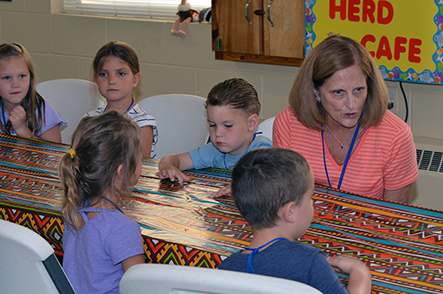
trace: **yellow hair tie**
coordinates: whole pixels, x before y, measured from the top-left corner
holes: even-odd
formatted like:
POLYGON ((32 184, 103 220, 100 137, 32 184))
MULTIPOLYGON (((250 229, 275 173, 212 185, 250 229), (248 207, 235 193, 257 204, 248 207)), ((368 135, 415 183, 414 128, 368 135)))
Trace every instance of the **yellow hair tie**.
POLYGON ((76 153, 75 152, 72 148, 70 149, 69 149, 67 153, 71 156, 71 159, 73 159, 76 153))

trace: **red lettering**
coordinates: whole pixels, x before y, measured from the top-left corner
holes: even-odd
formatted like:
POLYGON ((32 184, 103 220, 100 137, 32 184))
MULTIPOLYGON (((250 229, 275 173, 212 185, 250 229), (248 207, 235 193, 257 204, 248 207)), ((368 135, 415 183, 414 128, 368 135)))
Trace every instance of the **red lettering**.
POLYGON ((354 22, 359 22, 360 20, 360 16, 359 18, 358 14, 360 11, 359 7, 357 5, 361 4, 360 3, 360 0, 349 0, 348 11, 348 17, 349 21, 354 22))
POLYGON ((380 40, 376 55, 376 58, 379 59, 384 56, 389 60, 393 59, 392 58, 392 54, 389 43, 388 39, 386 36, 382 36, 380 40))
MULTIPOLYGON (((401 59, 401 54, 407 52, 408 61, 412 63, 420 63, 421 61, 420 55, 421 51, 420 47, 422 44, 422 40, 412 38, 408 40, 407 38, 403 37, 396 37, 394 47, 394 59, 397 61, 401 59), (405 45, 409 43, 409 46, 405 45)), ((389 41, 386 36, 382 36, 378 42, 377 48, 376 52, 370 51, 367 47, 368 43, 377 44, 377 39, 372 35, 368 34, 363 37, 360 42, 368 51, 373 58, 380 59, 385 56, 388 60, 392 60, 393 55, 389 41)))
POLYGON ((395 39, 395 43, 394 58, 395 60, 399 60, 400 58, 400 54, 406 52, 406 47, 404 46, 403 45, 407 43, 407 39, 403 37, 396 37, 395 39))
POLYGON ((377 20, 379 24, 388 24, 392 21, 394 13, 394 10, 392 4, 389 2, 384 0, 380 0, 378 3, 377 20), (385 9, 387 10, 387 14, 384 18, 383 14, 383 10, 385 9))
MULTIPOLYGON (((368 42, 372 42, 373 44, 376 40, 374 36, 372 35, 365 35, 362 39, 360 43, 367 49, 369 48, 366 48, 366 43, 368 42)), ((370 56, 375 57, 375 52, 373 51, 369 51, 368 49, 368 52, 372 55, 370 56)))
POLYGON ((421 49, 417 47, 420 46, 422 43, 423 42, 419 39, 411 38, 409 44, 409 52, 408 57, 409 61, 415 63, 419 63, 421 62, 421 58, 418 56, 421 52, 421 49))
POLYGON ((372 0, 365 0, 363 1, 362 18, 363 22, 367 22, 368 18, 371 23, 375 23, 375 19, 374 15, 376 7, 374 1, 372 0))
POLYGON ((337 6, 336 4, 336 0, 330 0, 329 3, 329 16, 331 19, 335 19, 335 15, 337 11, 338 13, 339 11, 341 20, 345 20, 346 18, 346 0, 340 0, 340 5, 337 6))

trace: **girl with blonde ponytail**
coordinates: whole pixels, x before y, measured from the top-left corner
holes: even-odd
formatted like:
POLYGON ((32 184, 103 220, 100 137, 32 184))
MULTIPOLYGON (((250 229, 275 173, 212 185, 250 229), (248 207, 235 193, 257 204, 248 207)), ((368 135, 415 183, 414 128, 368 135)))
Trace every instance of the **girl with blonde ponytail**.
POLYGON ((73 135, 71 148, 61 159, 59 163, 59 173, 65 196, 62 205, 62 212, 65 222, 63 239, 64 253, 63 266, 69 279, 77 293, 119 293, 119 282, 124 272, 132 265, 144 262, 144 252, 140 228, 138 224, 125 215, 120 208, 120 200, 122 195, 128 193, 136 183, 141 173, 141 160, 143 149, 140 139, 140 130, 135 123, 115 111, 110 111, 102 115, 83 118, 73 135))

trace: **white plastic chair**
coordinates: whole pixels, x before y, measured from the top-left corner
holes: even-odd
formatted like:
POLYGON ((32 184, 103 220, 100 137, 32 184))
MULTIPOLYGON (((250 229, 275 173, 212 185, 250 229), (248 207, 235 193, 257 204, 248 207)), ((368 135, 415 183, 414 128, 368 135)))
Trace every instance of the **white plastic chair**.
POLYGON ((60 264, 54 254, 54 251, 47 241, 33 231, 27 228, 11 222, 0 220, 0 288, 2 293, 75 293, 60 264))
POLYGON ((206 115, 205 103, 206 99, 198 96, 181 94, 168 94, 149 97, 139 101, 139 105, 148 113, 156 119, 158 130, 158 141, 155 148, 156 154, 156 159, 161 159, 164 155, 190 151, 191 150, 206 143, 209 136, 206 115))
POLYGON ((269 118, 260 123, 256 131, 257 132, 262 132, 261 136, 262 135, 269 138, 272 142, 272 138, 273 124, 275 119, 275 115, 274 117, 269 118))
POLYGON ((120 292, 123 294, 150 294, 148 293, 163 294, 177 293, 184 294, 198 293, 223 294, 242 294, 246 293, 267 294, 271 293, 276 294, 286 294, 290 293, 305 294, 317 294, 321 292, 308 285, 290 280, 283 279, 266 276, 222 270, 218 270, 206 268, 160 264, 139 264, 133 266, 126 271, 120 283, 120 292))
POLYGON ((36 85, 36 88, 40 95, 50 100, 62 114, 68 123, 62 130, 61 134, 63 143, 70 144, 72 135, 76 128, 79 122, 87 112, 94 110, 99 106, 105 103, 105 99, 99 93, 96 84, 86 80, 74 79, 59 79, 42 82, 36 85))

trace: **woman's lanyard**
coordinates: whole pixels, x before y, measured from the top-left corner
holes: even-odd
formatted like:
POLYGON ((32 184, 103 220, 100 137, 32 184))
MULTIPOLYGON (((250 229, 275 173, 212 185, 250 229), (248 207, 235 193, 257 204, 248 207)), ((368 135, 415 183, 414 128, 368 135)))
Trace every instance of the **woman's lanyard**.
POLYGON ((259 252, 259 250, 276 241, 283 240, 288 240, 285 238, 276 238, 272 240, 261 246, 257 248, 251 249, 253 248, 244 248, 244 250, 250 250, 253 252, 249 254, 248 258, 247 269, 247 273, 249 273, 249 269, 251 269, 252 273, 255 274, 255 272, 253 268, 251 263, 253 255, 259 252))
MULTIPOLYGON (((343 166, 339 181, 337 188, 338 189, 340 189, 349 160, 358 134, 360 126, 359 122, 356 129, 350 146, 343 166)), ((327 169, 327 167, 325 155, 325 142, 324 138, 323 129, 321 132, 322 137, 323 157, 325 171, 327 178, 329 186, 332 187, 329 177, 327 169)))
MULTIPOLYGON (((132 100, 130 105, 127 109, 124 114, 126 114, 132 107, 134 103, 134 99, 132 98, 131 97, 132 100)), ((106 105, 103 111, 104 112, 107 110, 108 106, 109 105, 106 105)))
MULTIPOLYGON (((111 200, 106 197, 102 196, 100 196, 104 199, 108 201, 115 206, 116 209, 120 211, 120 212, 124 214, 124 212, 111 200)), ((89 199, 85 199, 87 200, 84 200, 83 205, 84 208, 87 203, 88 208, 90 204, 89 201, 89 199)), ((87 212, 86 213, 87 215, 87 212)))

